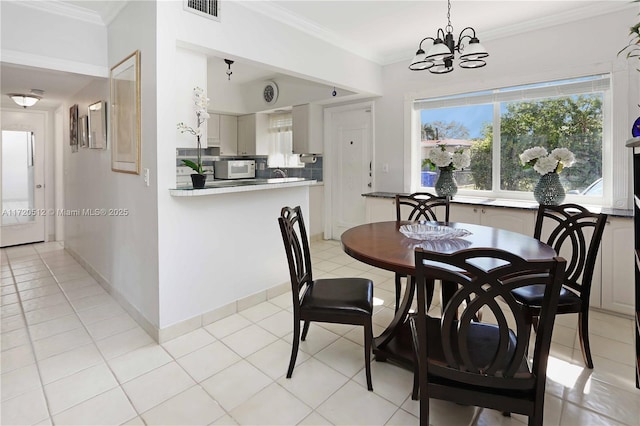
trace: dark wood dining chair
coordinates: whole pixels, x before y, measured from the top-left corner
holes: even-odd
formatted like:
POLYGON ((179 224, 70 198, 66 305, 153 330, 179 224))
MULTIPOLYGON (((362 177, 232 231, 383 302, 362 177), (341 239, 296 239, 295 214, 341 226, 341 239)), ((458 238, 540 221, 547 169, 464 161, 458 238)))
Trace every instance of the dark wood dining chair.
POLYGON ((372 391, 371 364, 373 295, 373 281, 363 278, 341 278, 313 279, 309 245, 301 208, 298 206, 293 208, 283 207, 278 221, 280 226, 289 268, 293 300, 294 328, 291 356, 286 378, 291 378, 296 361, 300 340, 305 341, 309 328, 310 322, 321 322, 360 325, 364 327, 364 345, 366 378, 368 391, 372 391), (304 321, 304 328, 300 337, 300 321, 304 321))
MULTIPOLYGON (((590 348, 588 326, 590 291, 596 259, 607 218, 607 214, 600 214, 592 213, 580 205, 572 204, 564 204, 558 206, 540 205, 538 210, 534 234, 535 238, 547 243, 558 253, 568 259, 567 269, 564 284, 560 294, 558 309, 558 314, 578 313, 578 331, 583 357, 587 368, 594 368, 590 348), (548 237, 543 238, 543 231, 551 229, 548 237)), ((541 304, 543 298, 544 288, 534 285, 514 290, 514 295, 517 301, 521 303, 529 314, 531 324, 536 328, 541 304)))
MULTIPOLYGON (((449 221, 450 203, 450 197, 441 197, 425 192, 422 193, 418 192, 407 195, 396 194, 395 198, 396 212, 396 220, 421 221, 449 221), (444 209, 444 214, 441 213, 444 209)), ((407 276, 397 273, 395 275, 395 312, 399 307, 402 284, 402 278, 408 279, 407 276)), ((428 306, 430 305, 433 294, 433 287, 429 293, 428 306)))
POLYGON ((431 252, 418 248, 415 252, 416 278, 418 286, 418 311, 409 320, 416 358, 420 407, 420 425, 429 425, 429 398, 452 401, 459 404, 483 407, 522 414, 529 417, 529 425, 542 425, 546 374, 551 338, 566 262, 563 258, 529 261, 504 250, 488 248, 472 248, 449 254, 431 252), (514 298, 512 290, 535 283, 544 287, 532 363, 527 362, 527 357, 531 328, 526 314, 514 298), (448 305, 441 306, 441 317, 427 316, 425 307, 426 291, 424 283, 436 279, 459 284, 448 305), (481 308, 485 309, 484 322, 477 322, 474 314, 481 308))

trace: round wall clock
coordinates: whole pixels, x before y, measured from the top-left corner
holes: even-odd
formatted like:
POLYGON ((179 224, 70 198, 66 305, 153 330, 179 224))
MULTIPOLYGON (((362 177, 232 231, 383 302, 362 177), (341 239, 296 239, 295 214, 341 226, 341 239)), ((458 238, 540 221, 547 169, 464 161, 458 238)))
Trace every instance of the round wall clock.
POLYGON ((269 104, 273 104, 277 101, 278 95, 278 87, 275 82, 269 81, 271 82, 267 82, 263 90, 263 98, 265 102, 269 104))

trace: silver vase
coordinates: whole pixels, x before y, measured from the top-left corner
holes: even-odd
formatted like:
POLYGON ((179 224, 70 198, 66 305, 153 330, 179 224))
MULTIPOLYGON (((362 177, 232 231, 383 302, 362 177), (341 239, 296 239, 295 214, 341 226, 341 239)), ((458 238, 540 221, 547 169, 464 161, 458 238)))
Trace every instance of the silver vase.
POLYGON ((533 191, 534 197, 539 204, 550 205, 559 205, 565 200, 565 191, 560 181, 559 174, 552 172, 541 176, 533 191))
POLYGON ((451 196, 452 197, 456 194, 458 190, 457 183, 453 174, 453 170, 440 168, 440 173, 437 180, 435 184, 435 190, 437 195, 441 197, 451 196))

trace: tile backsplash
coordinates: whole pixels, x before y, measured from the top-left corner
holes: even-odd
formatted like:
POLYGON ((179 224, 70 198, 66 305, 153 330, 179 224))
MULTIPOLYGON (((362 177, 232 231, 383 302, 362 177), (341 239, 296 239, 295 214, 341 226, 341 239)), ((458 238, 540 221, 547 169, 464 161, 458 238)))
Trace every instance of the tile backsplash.
MULTIPOLYGON (((256 178, 268 178, 279 177, 274 173, 277 168, 269 168, 267 164, 267 156, 239 157, 218 157, 218 148, 203 148, 203 164, 205 169, 213 170, 213 162, 222 159, 226 160, 241 159, 254 159, 256 162, 256 178)), ((308 163, 299 168, 288 168, 282 167, 281 170, 285 171, 287 177, 299 177, 317 180, 318 182, 323 181, 323 157, 318 155, 315 163, 308 163)), ((196 149, 184 148, 180 148, 176 150, 177 157, 176 160, 176 166, 182 166, 182 158, 194 159, 196 156, 196 149)))

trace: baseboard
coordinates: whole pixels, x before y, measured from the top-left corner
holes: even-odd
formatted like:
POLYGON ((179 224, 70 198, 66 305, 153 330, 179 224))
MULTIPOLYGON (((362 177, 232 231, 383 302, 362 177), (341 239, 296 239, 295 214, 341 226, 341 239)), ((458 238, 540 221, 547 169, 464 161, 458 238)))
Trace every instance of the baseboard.
POLYGON ((80 255, 68 247, 65 247, 65 250, 104 288, 106 292, 110 294, 121 306, 154 340, 159 341, 159 329, 153 324, 132 305, 126 299, 117 289, 115 289, 107 279, 97 271, 80 255))
POLYGON ((290 290, 290 283, 283 283, 235 301, 205 313, 160 329, 143 316, 134 306, 130 304, 120 292, 112 286, 110 282, 93 268, 84 258, 70 248, 64 248, 123 308, 154 340, 160 344, 176 338, 219 320, 281 295, 290 290))

